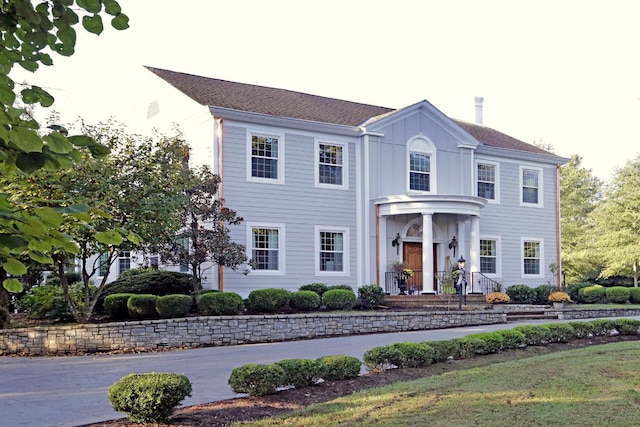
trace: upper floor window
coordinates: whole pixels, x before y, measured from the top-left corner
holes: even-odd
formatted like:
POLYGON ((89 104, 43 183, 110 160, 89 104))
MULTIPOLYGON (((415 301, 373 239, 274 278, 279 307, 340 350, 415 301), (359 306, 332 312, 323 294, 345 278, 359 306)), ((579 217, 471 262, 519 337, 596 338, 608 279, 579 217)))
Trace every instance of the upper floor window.
POLYGON ((276 135, 272 135, 256 133, 250 133, 248 138, 249 144, 247 162, 247 179, 250 181, 284 183, 283 170, 284 161, 283 156, 282 137, 276 135))
POLYGON ((542 250, 542 241, 535 239, 522 239, 523 263, 522 270, 523 276, 537 276, 542 277, 543 273, 541 268, 543 259, 542 250))
POLYGON ((498 168, 497 164, 487 163, 477 163, 477 196, 487 199, 490 202, 499 202, 498 191, 498 168))
POLYGON ((248 226, 251 252, 250 256, 253 263, 253 268, 255 272, 264 274, 281 273, 283 264, 283 256, 284 252, 282 246, 284 226, 279 224, 249 224, 248 226))
POLYGON ((341 275, 348 274, 348 229, 340 227, 336 228, 330 227, 316 227, 316 246, 317 250, 316 259, 316 274, 323 274, 340 273, 341 275))
POLYGON ((521 167, 520 170, 521 198, 521 205, 538 206, 542 207, 542 169, 537 168, 521 167))
POLYGON ((436 154, 435 145, 424 136, 420 135, 410 140, 407 145, 408 151, 408 191, 431 192, 435 192, 436 185, 435 184, 435 156, 436 154))
POLYGON ((497 239, 480 239, 480 272, 484 274, 490 274, 494 275, 498 273, 498 243, 497 239))
POLYGON ((346 171, 346 146, 338 144, 334 144, 323 142, 316 143, 316 185, 320 187, 341 188, 347 188, 346 171))

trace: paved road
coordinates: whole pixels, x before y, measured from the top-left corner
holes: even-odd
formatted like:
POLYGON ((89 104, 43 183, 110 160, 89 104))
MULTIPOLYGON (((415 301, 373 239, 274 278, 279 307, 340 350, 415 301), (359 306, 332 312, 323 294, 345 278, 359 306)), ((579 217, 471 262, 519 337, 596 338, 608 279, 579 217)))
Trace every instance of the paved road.
POLYGON ((398 333, 380 334, 277 343, 205 348, 155 353, 32 358, 0 357, 0 425, 15 427, 70 427, 122 417, 126 415, 113 411, 107 397, 107 391, 110 386, 124 376, 131 373, 158 372, 176 372, 185 374, 193 384, 193 396, 184 401, 184 406, 241 396, 233 393, 227 383, 232 369, 247 363, 271 363, 287 358, 316 358, 324 355, 347 354, 361 359, 365 351, 376 346, 406 341, 430 341, 462 337, 472 333, 508 329, 524 323, 549 323, 547 321, 529 322, 398 333))

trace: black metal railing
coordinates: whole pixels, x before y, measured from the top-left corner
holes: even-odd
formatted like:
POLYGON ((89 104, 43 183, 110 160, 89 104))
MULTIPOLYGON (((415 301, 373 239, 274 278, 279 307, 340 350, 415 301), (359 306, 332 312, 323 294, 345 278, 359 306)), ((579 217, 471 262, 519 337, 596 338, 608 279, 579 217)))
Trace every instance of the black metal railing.
POLYGON ((389 272, 385 272, 385 291, 388 295, 419 294, 422 292, 422 281, 423 275, 422 270, 413 269, 413 276, 407 276, 400 272, 393 271, 389 272))
POLYGON ((497 291, 502 289, 502 284, 490 278, 479 272, 472 272, 472 292, 482 293, 483 295, 487 295, 492 292, 497 291))

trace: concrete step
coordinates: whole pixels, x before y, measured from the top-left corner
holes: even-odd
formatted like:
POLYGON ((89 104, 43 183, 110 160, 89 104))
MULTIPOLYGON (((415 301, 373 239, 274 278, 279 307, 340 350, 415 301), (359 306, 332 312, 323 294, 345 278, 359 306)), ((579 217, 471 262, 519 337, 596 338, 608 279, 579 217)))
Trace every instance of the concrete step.
POLYGON ((558 318, 558 313, 542 312, 534 312, 528 311, 526 312, 507 312, 507 322, 511 321, 534 320, 542 319, 557 320, 558 318))

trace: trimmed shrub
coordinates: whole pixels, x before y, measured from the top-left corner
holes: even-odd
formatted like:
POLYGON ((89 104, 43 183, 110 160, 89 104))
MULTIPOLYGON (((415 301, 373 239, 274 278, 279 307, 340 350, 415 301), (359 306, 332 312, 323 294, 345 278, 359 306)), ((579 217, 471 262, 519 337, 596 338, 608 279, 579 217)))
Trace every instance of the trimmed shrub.
POLYGON ((526 346, 526 336, 521 332, 517 330, 511 329, 506 329, 502 330, 496 331, 496 333, 502 335, 503 339, 503 349, 511 349, 520 348, 526 346))
POLYGON ((247 302, 249 311, 263 313, 276 313, 283 310, 288 306, 290 299, 290 292, 284 289, 268 288, 266 289, 256 289, 249 294, 247 302))
POLYGON ((108 391, 108 397, 114 410, 126 413, 131 421, 141 423, 155 423, 166 422, 177 406, 187 397, 191 396, 192 386, 188 378, 182 374, 172 373, 159 373, 132 374, 127 375, 110 387, 108 391))
POLYGON ((482 354, 495 353, 501 350, 504 346, 504 337, 500 334, 496 332, 482 332, 473 334, 467 336, 466 339, 479 339, 485 342, 486 345, 477 349, 482 352, 476 351, 476 354, 482 354))
POLYGON ((379 372, 400 367, 402 356, 400 349, 397 347, 392 347, 390 344, 385 346, 380 346, 367 350, 363 355, 363 360, 366 368, 370 371, 379 372))
POLYGON ((535 298, 532 304, 542 305, 546 305, 550 303, 548 298, 551 293, 557 290, 557 287, 549 285, 542 285, 534 288, 535 294, 535 298))
POLYGON ((516 326, 514 329, 524 334, 526 338, 526 345, 545 345, 549 343, 551 339, 551 330, 547 326, 543 325, 522 325, 520 326, 516 326))
POLYGON ((384 300, 386 296, 384 290, 380 286, 373 284, 369 285, 365 285, 358 288, 358 295, 357 302, 360 307, 364 309, 374 309, 381 305, 384 300))
POLYGON ((515 304, 533 304, 536 298, 536 290, 529 286, 522 284, 518 284, 506 288, 506 294, 511 298, 511 302, 515 304))
POLYGON ((448 339, 450 340, 434 341, 427 342, 431 347, 434 351, 434 357, 433 355, 434 362, 444 362, 451 358, 459 357, 461 353, 461 339, 448 339))
POLYGON ((606 298, 609 303, 619 304, 623 304, 629 302, 631 294, 630 288, 622 286, 613 286, 615 287, 605 288, 605 292, 606 298))
POLYGON ((237 315, 243 312, 244 306, 244 302, 241 296, 236 293, 230 292, 209 292, 201 295, 198 300, 198 311, 202 314, 208 316, 237 315))
POLYGON ((256 364, 250 363, 233 369, 230 377, 228 383, 231 387, 233 392, 238 393, 246 393, 251 397, 262 396, 276 393, 279 387, 283 387, 287 379, 284 369, 280 366, 276 364, 256 364))
MULTIPOLYGON (((47 319, 52 322, 66 322, 73 321, 74 318, 69 308, 67 303, 64 299, 62 287, 55 285, 41 285, 30 289, 29 293, 22 298, 22 304, 28 312, 28 316, 33 319, 47 319)), ((69 285, 69 295, 76 308, 80 310, 84 307, 84 283, 73 283, 69 285)), ((92 298, 96 291, 96 287, 90 283, 89 288, 89 297, 92 298)))
POLYGON ((597 303, 604 303, 606 300, 606 289, 600 285, 593 285, 587 287, 581 288, 578 293, 579 293, 579 297, 578 301, 582 303, 590 304, 597 303))
POLYGON ((130 297, 127 302, 128 313, 131 318, 138 319, 146 319, 158 317, 158 314, 156 310, 156 302, 158 298, 156 295, 146 294, 137 294, 130 297))
POLYGON ((602 336, 611 335, 612 331, 616 330, 616 323, 614 320, 606 319, 596 319, 589 322, 593 328, 592 333, 596 336, 602 336))
POLYGON ((115 293, 151 294, 159 296, 174 294, 181 294, 190 295, 193 290, 193 285, 191 281, 191 275, 183 273, 160 270, 151 270, 127 276, 121 277, 116 280, 105 285, 96 305, 98 307, 103 307, 104 298, 115 293))
POLYGON ((356 303, 356 296, 352 290, 340 289, 331 289, 323 294, 322 298, 322 302, 325 307, 330 310, 348 310, 354 307, 356 303))
POLYGON ((110 317, 114 319, 124 319, 128 318, 128 312, 127 303, 129 298, 135 294, 128 293, 120 293, 107 296, 104 300, 104 312, 110 317))
POLYGON ((285 376, 284 386, 292 386, 295 388, 299 388, 314 385, 321 379, 322 366, 317 360, 307 359, 285 359, 275 363, 278 365, 284 370, 285 376))
POLYGON ((335 289, 347 290, 355 293, 353 289, 350 285, 344 284, 335 284, 337 285, 332 285, 328 287, 328 290, 337 290, 335 289))
POLYGON ((174 294, 157 297, 155 309, 161 318, 172 318, 185 317, 191 309, 193 301, 192 297, 188 295, 178 294, 174 294))
POLYGON ((435 351, 429 344, 424 343, 406 342, 395 343, 390 346, 399 350, 401 356, 398 367, 401 368, 418 368, 427 366, 433 362, 435 351))
POLYGON ((320 297, 329 289, 327 285, 323 283, 313 283, 305 285, 304 285, 299 288, 300 291, 305 290, 313 291, 313 292, 317 293, 320 297))
POLYGON ((614 319, 615 329, 622 335, 638 335, 640 328, 640 320, 622 318, 620 319, 614 319))
POLYGON ((575 321, 566 323, 573 328, 574 332, 574 337, 579 339, 586 338, 590 337, 594 335, 594 326, 589 322, 582 322, 575 321))
POLYGON ((325 380, 341 380, 359 377, 359 375, 362 363, 358 358, 346 355, 334 355, 330 356, 324 356, 317 359, 321 366, 321 377, 325 380))
POLYGON ((290 297, 290 301, 289 303, 292 309, 301 312, 306 312, 318 309, 321 304, 321 298, 316 292, 308 290, 301 290, 299 291, 291 292, 290 297))
POLYGON ((9 323, 10 319, 9 316, 9 312, 4 307, 0 307, 0 329, 4 329, 9 323))
POLYGON ((582 303, 581 296, 579 293, 580 289, 591 286, 593 285, 589 283, 576 283, 578 284, 574 284, 568 285, 566 290, 572 300, 577 302, 582 303))
POLYGON ((634 288, 629 288, 630 294, 630 300, 631 302, 636 304, 640 303, 640 287, 632 287, 634 288))
POLYGON ((551 331, 550 338, 550 342, 561 342, 565 343, 571 340, 576 338, 576 333, 574 329, 570 324, 564 323, 552 323, 544 325, 551 331))
POLYGON ((489 354, 489 348, 487 342, 482 339, 478 338, 469 337, 465 337, 460 339, 460 350, 459 357, 464 359, 465 358, 469 358, 479 354, 489 354))
POLYGON ((124 278, 124 279, 132 277, 141 274, 151 272, 156 270, 149 267, 141 267, 137 268, 133 268, 121 272, 118 277, 120 279, 124 278))

